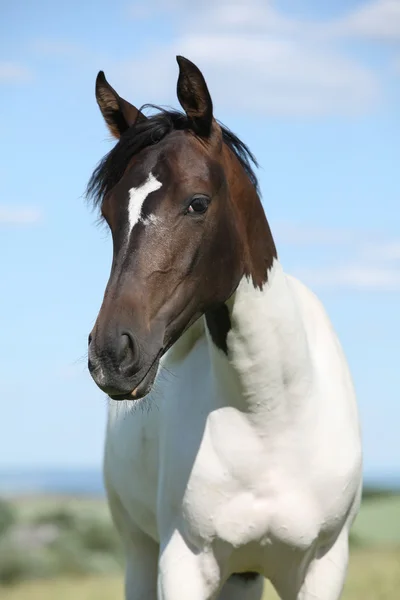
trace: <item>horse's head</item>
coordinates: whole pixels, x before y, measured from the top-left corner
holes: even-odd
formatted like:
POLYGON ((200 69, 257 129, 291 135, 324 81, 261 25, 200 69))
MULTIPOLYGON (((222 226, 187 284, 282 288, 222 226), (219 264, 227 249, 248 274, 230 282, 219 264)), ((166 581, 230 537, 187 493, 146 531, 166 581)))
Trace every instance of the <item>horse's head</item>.
POLYGON ((250 165, 251 155, 245 146, 230 132, 214 120, 211 98, 203 76, 195 64, 178 56, 179 72, 177 95, 185 113, 163 111, 148 118, 117 94, 100 71, 96 83, 96 98, 108 128, 119 141, 95 171, 89 184, 89 191, 100 204, 102 215, 111 230, 113 242, 113 259, 111 272, 100 311, 89 339, 89 370, 98 386, 114 399, 140 398, 150 391, 161 356, 202 314, 212 315, 233 293, 243 275, 251 276, 255 286, 262 286, 275 251, 263 210, 257 194, 257 184, 250 165))

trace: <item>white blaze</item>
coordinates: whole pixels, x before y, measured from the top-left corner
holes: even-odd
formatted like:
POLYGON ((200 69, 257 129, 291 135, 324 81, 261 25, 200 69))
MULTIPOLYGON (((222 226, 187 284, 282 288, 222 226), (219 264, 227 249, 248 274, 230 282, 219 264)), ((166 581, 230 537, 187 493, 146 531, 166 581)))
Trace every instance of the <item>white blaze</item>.
MULTIPOLYGON (((159 189, 163 184, 155 178, 151 172, 146 181, 140 186, 136 188, 134 187, 129 190, 128 220, 129 224, 128 236, 129 236, 135 224, 142 220, 141 217, 141 212, 143 204, 149 194, 159 189)), ((154 215, 150 215, 142 222, 152 222, 155 217, 154 215)))

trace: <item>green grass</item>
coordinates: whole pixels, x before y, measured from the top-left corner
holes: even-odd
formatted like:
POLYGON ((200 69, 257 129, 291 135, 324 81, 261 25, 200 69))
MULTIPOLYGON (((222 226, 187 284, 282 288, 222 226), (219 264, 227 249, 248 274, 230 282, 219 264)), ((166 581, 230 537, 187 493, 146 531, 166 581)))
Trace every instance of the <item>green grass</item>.
MULTIPOLYGON (((9 584, 0 586, 0 599, 5 600, 123 600, 123 587, 121 570, 122 556, 119 541, 112 526, 106 503, 100 499, 35 497, 15 499, 10 505, 4 504, 0 507, 0 579, 9 584), (50 525, 59 532, 58 539, 38 552, 13 541, 13 529, 46 526, 50 525)), ((364 499, 360 513, 353 527, 350 565, 343 600, 400 600, 400 496, 371 494, 364 499)), ((264 600, 276 600, 277 596, 268 584, 264 600)))
POLYGON ((0 583, 11 585, 25 580, 52 578, 64 576, 77 576, 119 573, 123 562, 123 555, 120 541, 110 519, 105 501, 58 498, 17 499, 11 505, 3 502, 0 511, 0 521, 3 525, 0 535, 0 583))
MULTIPOLYGON (((400 494, 381 498, 378 497, 367 499, 363 502, 362 507, 353 527, 352 531, 356 539, 364 545, 400 544, 400 494)), ((400 589, 399 591, 399 600, 400 598, 400 589)))
MULTIPOLYGON (((400 587, 400 550, 391 549, 379 550, 361 550, 357 549, 352 552, 347 580, 342 600, 398 600, 400 587)), ((121 577, 112 576, 108 577, 100 576, 96 577, 72 578, 62 578, 54 580, 21 584, 12 587, 0 589, 1 600, 123 600, 123 585, 121 577)), ((277 600, 276 594, 271 590, 270 586, 266 586, 265 600, 277 600)))
POLYGON ((58 507, 67 508, 72 512, 79 512, 83 511, 91 514, 100 519, 109 519, 109 512, 107 504, 103 498, 81 497, 43 496, 40 495, 36 496, 25 496, 17 497, 12 500, 12 504, 15 508, 20 519, 26 522, 30 521, 39 514, 48 514, 58 507))

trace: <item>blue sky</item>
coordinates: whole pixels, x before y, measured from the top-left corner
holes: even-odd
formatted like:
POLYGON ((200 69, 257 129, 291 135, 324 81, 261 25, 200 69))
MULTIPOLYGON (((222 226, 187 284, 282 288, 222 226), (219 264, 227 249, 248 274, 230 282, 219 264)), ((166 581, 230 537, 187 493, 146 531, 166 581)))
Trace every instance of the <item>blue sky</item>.
POLYGON ((0 466, 98 466, 101 460, 107 402, 86 373, 86 340, 99 308, 111 261, 111 239, 95 222, 97 217, 86 206, 82 196, 92 169, 112 145, 94 100, 94 81, 101 68, 117 91, 137 105, 148 102, 178 106, 175 94, 177 74, 176 53, 195 61, 206 75, 214 101, 216 116, 236 132, 253 150, 262 166, 259 172, 264 205, 285 268, 308 283, 322 298, 341 339, 351 367, 358 395, 364 435, 366 473, 398 472, 400 468, 400 188, 400 1, 394 0, 315 2, 243 0, 206 1, 199 6, 180 0, 137 2, 52 2, 15 0, 0 7, 0 238, 1 266, 0 357, 1 371, 0 466))

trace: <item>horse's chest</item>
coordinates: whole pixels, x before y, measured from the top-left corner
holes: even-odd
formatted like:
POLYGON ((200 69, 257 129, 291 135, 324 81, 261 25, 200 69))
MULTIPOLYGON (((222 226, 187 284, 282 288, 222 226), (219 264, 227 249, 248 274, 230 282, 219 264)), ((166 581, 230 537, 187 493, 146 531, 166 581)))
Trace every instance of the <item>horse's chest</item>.
POLYGON ((166 506, 165 511, 162 506, 159 521, 161 528, 165 519, 167 529, 171 518, 176 520, 194 544, 212 543, 217 539, 235 548, 254 543, 267 546, 275 542, 303 549, 308 548, 318 535, 318 522, 319 518, 306 485, 290 474, 297 472, 294 463, 288 464, 286 456, 273 451, 255 432, 240 412, 228 407, 214 412, 209 416, 202 432, 195 439, 182 437, 166 450, 165 460, 161 468, 165 470, 164 483, 161 493, 166 506))

